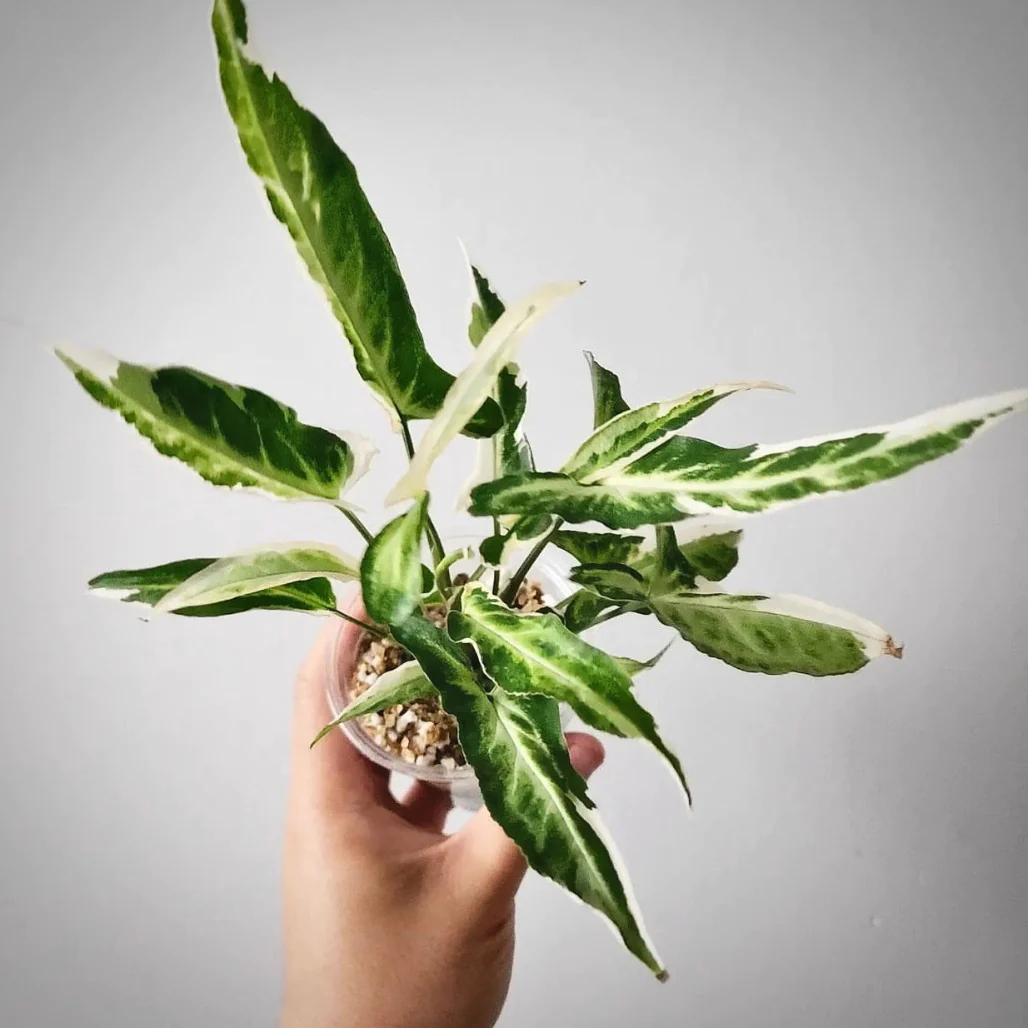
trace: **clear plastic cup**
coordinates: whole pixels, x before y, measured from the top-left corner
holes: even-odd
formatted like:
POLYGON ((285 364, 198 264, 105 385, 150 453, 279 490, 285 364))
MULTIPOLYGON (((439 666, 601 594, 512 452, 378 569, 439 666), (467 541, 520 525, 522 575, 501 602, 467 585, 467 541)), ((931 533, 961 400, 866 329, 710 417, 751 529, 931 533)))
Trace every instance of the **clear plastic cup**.
MULTIPOLYGON (((450 770, 438 765, 423 766, 408 763, 377 745, 364 731, 356 719, 339 725, 350 741, 366 758, 390 771, 450 791, 455 806, 470 811, 477 810, 483 803, 474 771, 467 765, 450 770)), ((350 677, 362 630, 349 622, 341 621, 334 644, 329 648, 328 699, 333 718, 338 717, 351 701, 349 690, 350 677)), ((541 586, 548 603, 555 604, 567 597, 574 589, 557 565, 541 558, 534 564, 528 578, 541 586)), ((348 606, 347 612, 356 615, 364 613, 360 595, 356 594, 348 606)), ((569 710, 562 709, 562 722, 566 725, 572 715, 569 710)), ((460 561, 452 570, 457 573, 462 570, 470 571, 472 567, 463 568, 460 561)))

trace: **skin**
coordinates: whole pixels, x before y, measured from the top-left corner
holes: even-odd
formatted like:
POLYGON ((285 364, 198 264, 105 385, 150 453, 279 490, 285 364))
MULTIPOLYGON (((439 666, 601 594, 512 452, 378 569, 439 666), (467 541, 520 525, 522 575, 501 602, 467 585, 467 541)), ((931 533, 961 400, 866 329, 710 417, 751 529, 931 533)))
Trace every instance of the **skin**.
MULTIPOLYGON (((285 999, 280 1028, 490 1028, 497 1022, 508 992, 513 961, 515 896, 526 871, 524 859, 483 808, 455 835, 442 833, 450 803, 446 793, 418 782, 398 801, 389 796, 388 773, 365 760, 339 731, 330 734, 311 751, 309 743, 330 717, 325 694, 330 652, 339 627, 331 625, 321 634, 297 678, 284 864, 285 999)), ((582 775, 590 775, 604 760, 602 745, 590 735, 569 734, 571 760, 582 775)), ((355 643, 356 629, 343 629, 355 643)))

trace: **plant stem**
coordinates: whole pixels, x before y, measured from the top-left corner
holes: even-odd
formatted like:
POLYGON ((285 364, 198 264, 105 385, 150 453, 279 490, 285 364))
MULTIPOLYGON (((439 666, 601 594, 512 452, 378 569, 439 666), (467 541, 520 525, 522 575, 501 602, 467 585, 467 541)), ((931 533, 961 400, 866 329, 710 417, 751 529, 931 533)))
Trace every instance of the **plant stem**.
POLYGON ((357 514, 345 506, 338 504, 337 509, 347 518, 360 534, 366 542, 370 543, 373 538, 373 533, 366 527, 357 514))
MULTIPOLYGON (((426 513, 426 532, 435 565, 438 566, 444 558, 445 554, 441 538, 429 514, 426 513)), ((401 430, 408 459, 412 460, 415 454, 415 448, 406 416, 400 415, 401 430)), ((444 570, 440 577, 444 591, 452 590, 452 580, 448 570, 444 570)))
MULTIPOLYGON (((445 553, 441 539, 435 526, 430 517, 426 513, 426 532, 436 567, 444 560, 445 553)), ((444 569, 441 575, 442 583, 448 590, 452 585, 448 569, 444 569)))
POLYGON ((331 612, 343 620, 351 623, 365 631, 372 634, 383 638, 388 636, 388 632, 385 630, 354 617, 342 611, 336 609, 331 612))
POLYGON ((500 598, 508 606, 512 604, 516 598, 518 591, 526 576, 537 559, 555 534, 563 524, 563 519, 557 518, 549 531, 542 537, 536 543, 508 582, 500 598))
MULTIPOLYGON (((492 589, 493 595, 498 595, 500 591, 500 567, 494 568, 493 576, 492 589)), ((493 531, 493 536, 499 536, 501 532, 501 527, 499 518, 494 516, 492 519, 493 531)))
POLYGON ((410 432, 409 423, 405 416, 400 415, 400 420, 401 430, 407 454, 409 460, 412 460, 415 454, 415 450, 412 437, 410 432))

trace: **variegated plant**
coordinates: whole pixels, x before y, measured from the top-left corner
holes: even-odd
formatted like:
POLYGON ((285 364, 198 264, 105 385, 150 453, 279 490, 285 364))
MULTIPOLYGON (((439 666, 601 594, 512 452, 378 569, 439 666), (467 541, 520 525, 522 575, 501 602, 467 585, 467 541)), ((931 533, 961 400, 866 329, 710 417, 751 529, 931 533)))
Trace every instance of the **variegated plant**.
POLYGON ((689 795, 681 764, 633 689, 633 676, 653 664, 612 656, 583 639, 581 633, 616 616, 651 614, 702 652, 743 670, 820 676, 855 672, 876 656, 901 654, 889 634, 869 621, 798 596, 732 595, 720 584, 737 563, 740 532, 730 520, 885 480, 950 452, 1028 402, 1026 390, 965 402, 899 424, 784 444, 725 448, 687 433, 696 418, 725 397, 769 383, 728 383, 635 408, 625 402, 617 377, 589 357, 595 407, 593 431, 557 471, 537 471, 521 426, 527 395, 515 362, 518 346, 535 321, 580 283, 550 284, 508 308, 472 266, 471 359, 456 379, 434 362, 427 350, 392 249, 349 160, 319 121, 249 55, 246 15, 241 0, 215 0, 213 23, 223 91, 247 160, 352 347, 357 370, 386 407, 405 444, 411 466, 386 499, 408 508, 378 532, 367 529, 346 498, 375 450, 364 441, 303 423, 292 409, 262 393, 181 367, 147 368, 101 355, 60 352, 61 359, 95 400, 118 413, 161 453, 176 458, 216 485, 261 491, 276 498, 330 503, 344 513, 362 538, 360 558, 318 543, 279 545, 220 559, 205 558, 100 575, 92 588, 179 615, 214 616, 256 609, 284 609, 339 616, 333 583, 360 582, 371 632, 388 635, 417 659, 384 676, 333 723, 434 694, 458 721, 461 746, 477 775, 485 805, 538 872, 558 882, 608 918, 631 951, 660 977, 665 969, 648 940, 621 865, 596 816, 586 785, 570 763, 557 708, 565 703, 592 729, 649 742, 689 795), (466 505, 487 520, 477 571, 457 585, 429 512, 427 484, 433 461, 460 432, 481 439, 481 461, 466 505), (511 609, 517 590, 546 546, 560 547, 578 562, 570 576, 580 588, 552 610, 524 615, 511 609), (428 601, 450 608, 445 630, 424 617, 428 601), (504 560, 518 542, 531 544, 516 567, 504 560), (414 420, 430 421, 416 449, 409 426, 414 420), (568 530, 567 524, 593 523, 591 530, 568 530))

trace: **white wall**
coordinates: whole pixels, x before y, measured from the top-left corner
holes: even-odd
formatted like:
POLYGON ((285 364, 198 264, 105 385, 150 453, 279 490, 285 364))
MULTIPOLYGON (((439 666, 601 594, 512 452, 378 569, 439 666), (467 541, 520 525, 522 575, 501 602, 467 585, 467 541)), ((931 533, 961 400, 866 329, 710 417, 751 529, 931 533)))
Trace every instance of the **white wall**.
MULTIPOLYGON (((541 328, 523 352, 532 392, 528 425, 542 465, 555 466, 588 428, 590 405, 583 347, 620 373, 629 399, 641 402, 726 378, 765 376, 791 384, 799 395, 745 396, 704 417, 703 431, 724 442, 772 441, 887 421, 974 394, 1028 384, 1027 6, 1016 2, 830 2, 414 3, 251 0, 257 44, 347 147, 393 239, 434 354, 453 370, 467 357, 462 321, 466 291, 457 235, 509 297, 555 277, 582 276, 590 286, 541 328)), ((740 587, 806 593, 871 616, 907 643, 907 655, 844 680, 762 679, 729 670, 678 644, 643 692, 686 761, 698 802, 686 815, 665 772, 642 746, 615 745, 594 789, 626 857, 673 980, 655 986, 589 913, 537 880, 524 889, 515 987, 503 1025, 682 1025, 691 1028, 878 1026, 1013 1028, 1028 1023, 1027 751, 1025 514, 1027 422, 1011 422, 961 454, 886 487, 776 515, 748 528, 740 587)), ((92 407, 61 368, 20 333, 0 328, 0 430, 5 441, 0 615, 5 658, 0 743, 0 1023, 11 1025, 270 1025, 278 1004, 277 882, 291 673, 317 626, 290 614, 142 625, 128 611, 85 598, 83 582, 95 572, 294 537, 353 541, 339 515, 222 494, 156 457, 112 416, 92 407)), ((316 423, 362 428, 381 437, 386 452, 361 495, 370 510, 402 468, 401 448, 356 375, 341 337, 249 178, 218 93, 204 3, 35 0, 0 12, 0 316, 21 318, 43 333, 140 360, 185 363, 274 392, 316 423)), ((646 655, 662 633, 628 618, 606 636, 615 650, 646 655)), ((458 448, 436 490, 463 482, 470 452, 458 448)))

